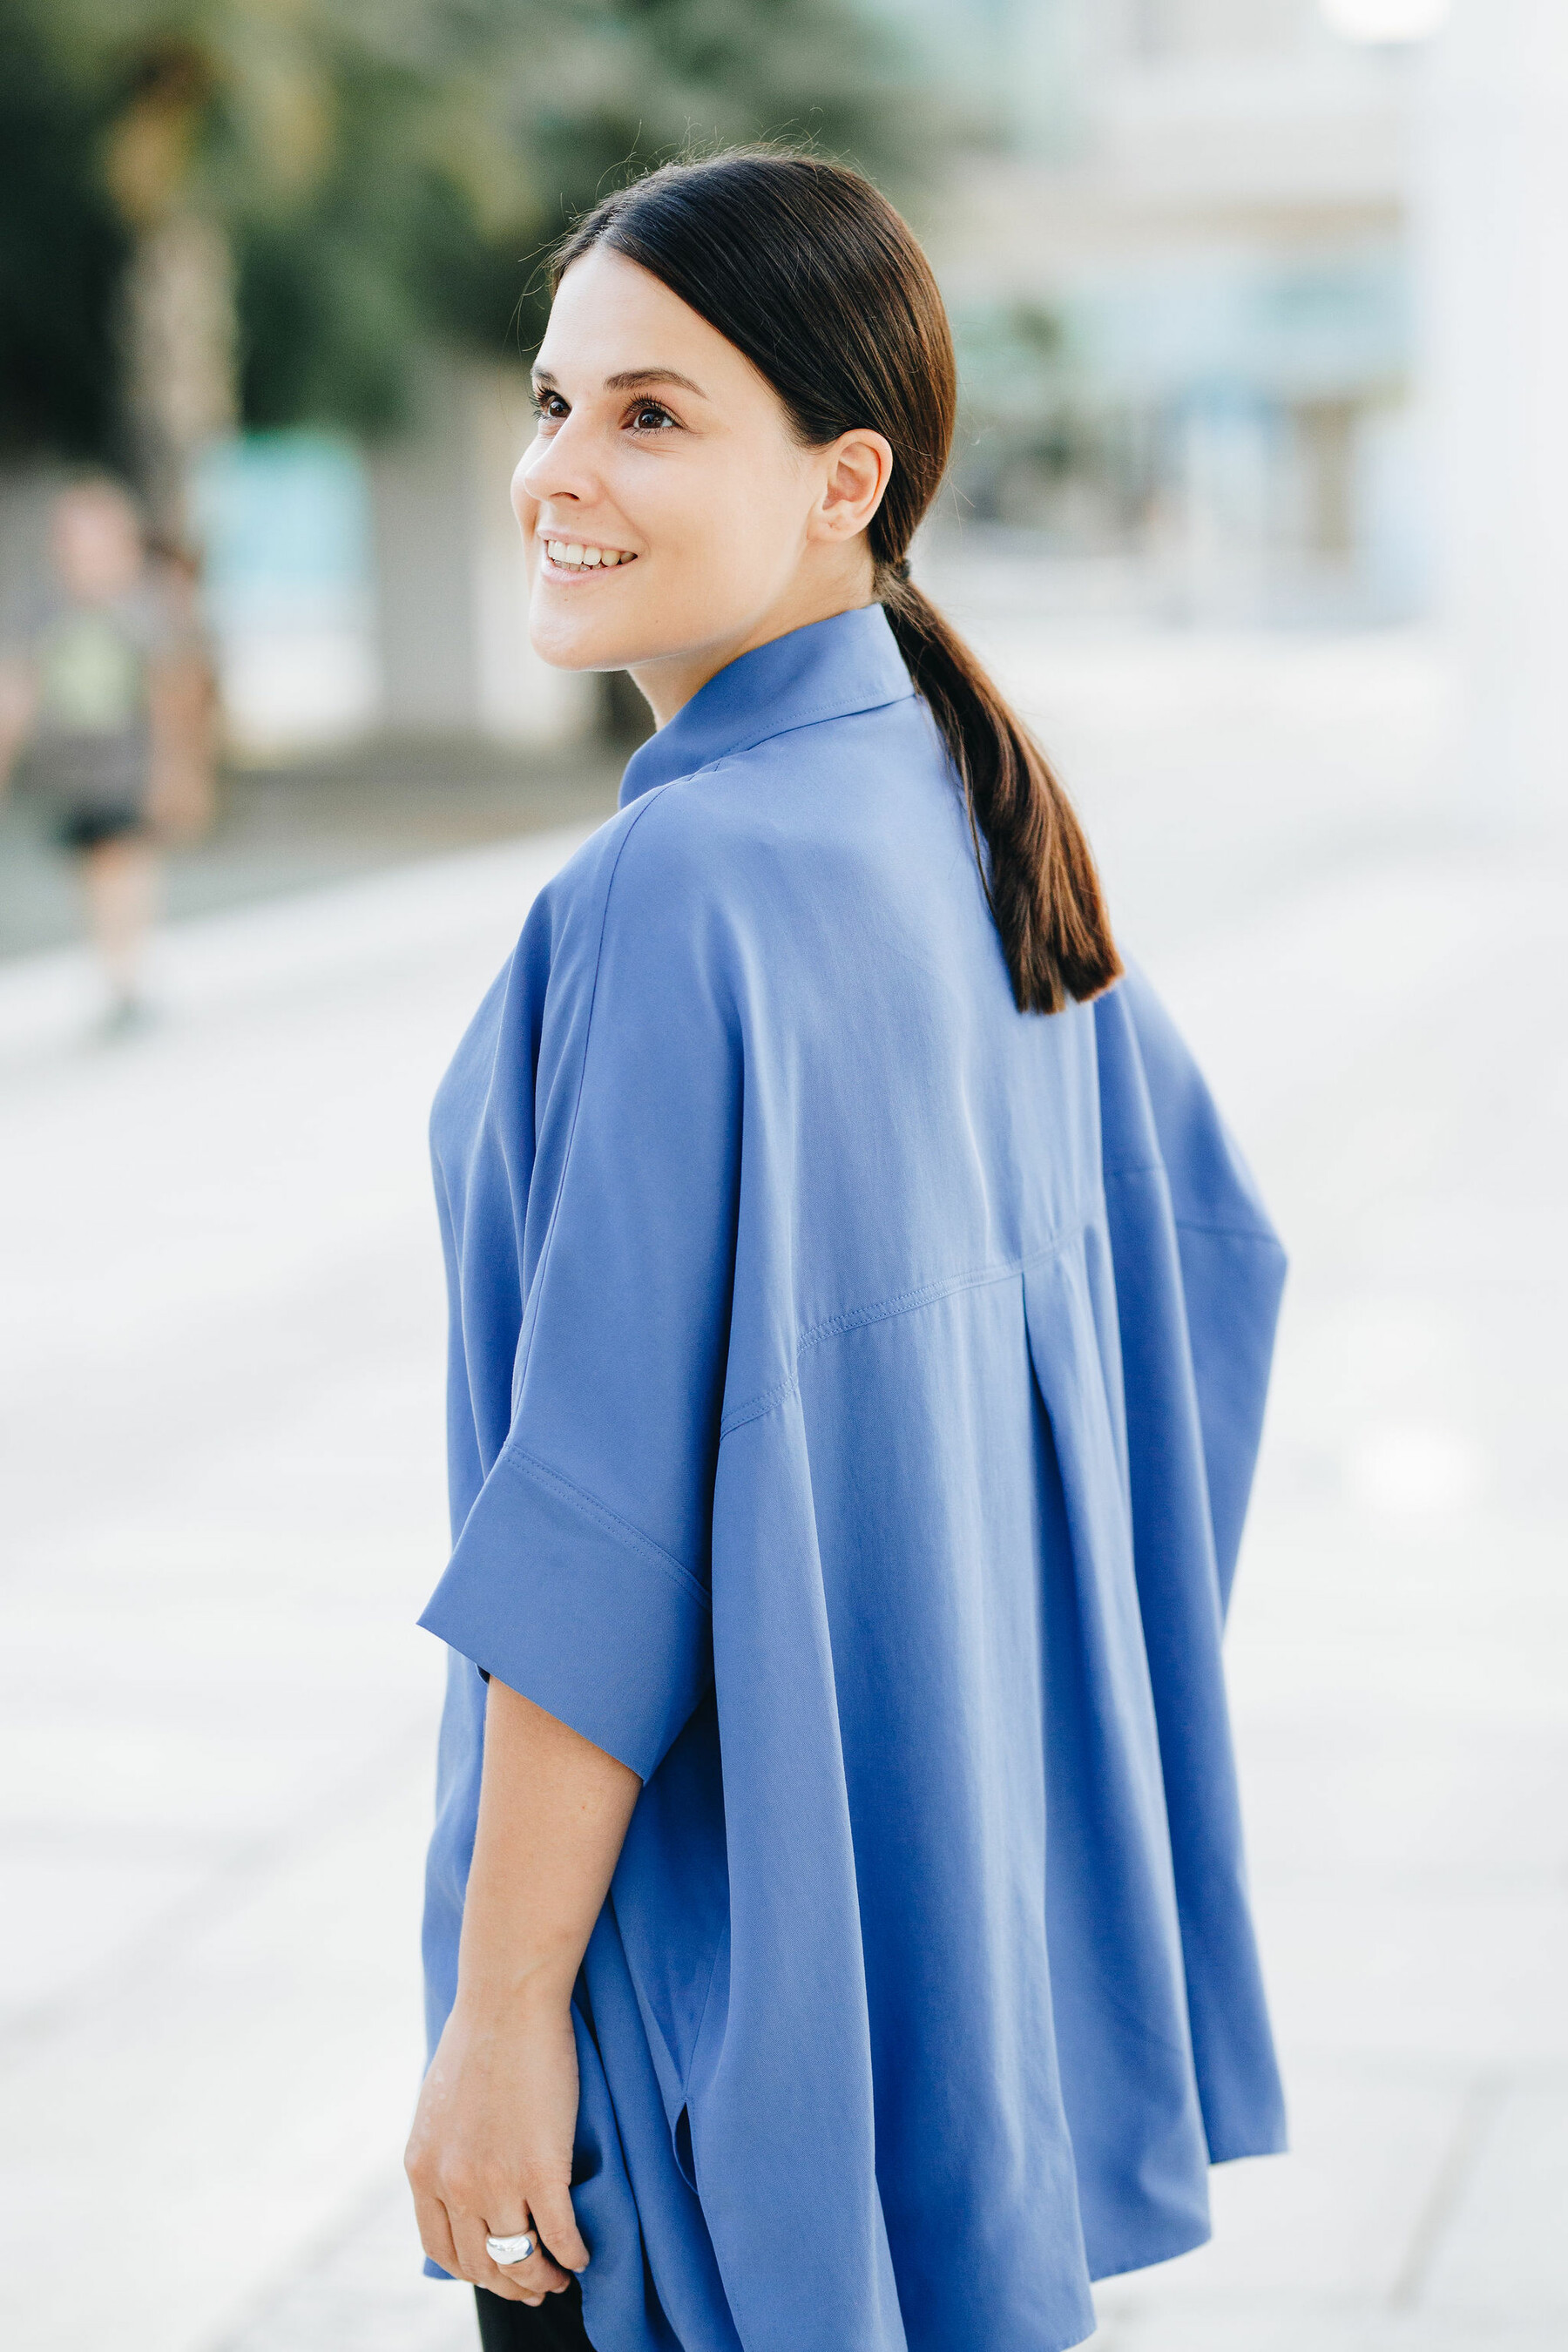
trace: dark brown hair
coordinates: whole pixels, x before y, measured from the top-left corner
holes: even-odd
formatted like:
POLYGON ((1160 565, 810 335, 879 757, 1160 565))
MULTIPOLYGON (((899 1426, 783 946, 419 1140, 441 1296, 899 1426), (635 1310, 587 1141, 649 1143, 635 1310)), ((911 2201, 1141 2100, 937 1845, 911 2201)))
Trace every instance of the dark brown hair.
POLYGON ((743 353, 774 388, 803 445, 820 447, 859 426, 883 434, 894 452, 891 481, 868 530, 876 588, 909 669, 945 741, 964 796, 978 862, 1020 1010, 1050 1013, 1103 992, 1121 972, 1092 857, 1081 827, 1045 756, 969 649, 910 578, 907 549, 945 473, 955 424, 954 351, 941 293, 919 243, 894 207, 858 172, 805 155, 745 149, 664 166, 603 200, 571 230, 552 258, 552 286, 579 257, 601 242, 649 271, 743 353))

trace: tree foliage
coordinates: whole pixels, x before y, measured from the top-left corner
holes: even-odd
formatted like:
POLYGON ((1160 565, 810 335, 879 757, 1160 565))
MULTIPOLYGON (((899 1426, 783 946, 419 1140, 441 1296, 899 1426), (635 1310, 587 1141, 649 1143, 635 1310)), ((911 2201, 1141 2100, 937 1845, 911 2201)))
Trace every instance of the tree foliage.
POLYGON ((127 258, 128 236, 97 171, 102 110, 59 68, 27 24, 0 8, 0 450, 46 446, 72 457, 103 455, 112 445, 116 423, 115 295, 127 258))
POLYGON ((237 265, 243 415, 252 425, 322 420, 374 431, 399 419, 414 351, 433 333, 499 352, 535 341, 541 314, 536 262, 567 220, 620 177, 670 152, 756 136, 786 137, 854 158, 894 188, 908 188, 939 145, 937 119, 887 32, 848 0, 0 0, 0 54, 8 67, 0 124, 8 161, 0 195, 0 421, 10 438, 103 450, 114 432, 112 309, 129 228, 173 191, 226 230, 237 265))

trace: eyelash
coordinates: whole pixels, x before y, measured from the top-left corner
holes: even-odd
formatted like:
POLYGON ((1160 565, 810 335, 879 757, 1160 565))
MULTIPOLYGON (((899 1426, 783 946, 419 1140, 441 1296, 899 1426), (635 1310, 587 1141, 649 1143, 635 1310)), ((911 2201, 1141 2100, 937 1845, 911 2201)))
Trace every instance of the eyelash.
MULTIPOLYGON (((669 428, 679 429, 678 419, 660 404, 649 401, 641 401, 627 413, 630 417, 657 416, 661 422, 654 430, 659 432, 669 428)), ((536 393, 531 395, 531 403, 535 415, 541 422, 561 422, 561 416, 554 413, 556 408, 564 409, 565 404, 559 394, 548 392, 542 394, 536 393)))

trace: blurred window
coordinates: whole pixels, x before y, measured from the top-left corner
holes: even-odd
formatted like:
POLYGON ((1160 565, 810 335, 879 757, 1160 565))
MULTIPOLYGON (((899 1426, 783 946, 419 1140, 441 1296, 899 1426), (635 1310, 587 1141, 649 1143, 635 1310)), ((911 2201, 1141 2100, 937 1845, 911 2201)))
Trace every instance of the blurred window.
POLYGON ((1131 33, 1133 53, 1146 58, 1249 57, 1289 52, 1318 30, 1317 0, 1131 0, 1131 33))

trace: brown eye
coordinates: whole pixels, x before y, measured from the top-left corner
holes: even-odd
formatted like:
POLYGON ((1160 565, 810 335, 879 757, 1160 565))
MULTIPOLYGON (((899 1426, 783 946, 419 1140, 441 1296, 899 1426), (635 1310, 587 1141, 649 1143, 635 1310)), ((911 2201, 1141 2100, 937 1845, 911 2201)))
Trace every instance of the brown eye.
POLYGON ((676 422, 670 413, 657 404, 645 403, 636 410, 631 421, 637 431, 658 431, 674 425, 676 422))

